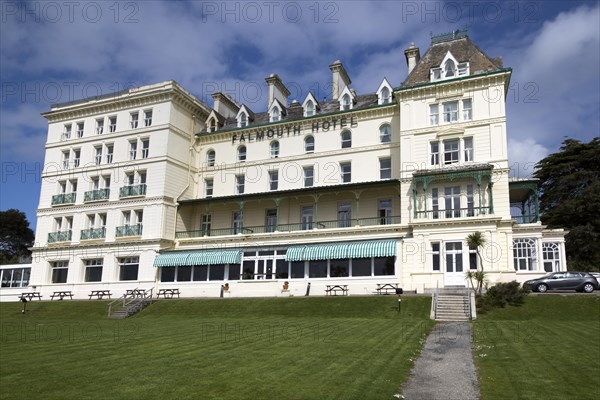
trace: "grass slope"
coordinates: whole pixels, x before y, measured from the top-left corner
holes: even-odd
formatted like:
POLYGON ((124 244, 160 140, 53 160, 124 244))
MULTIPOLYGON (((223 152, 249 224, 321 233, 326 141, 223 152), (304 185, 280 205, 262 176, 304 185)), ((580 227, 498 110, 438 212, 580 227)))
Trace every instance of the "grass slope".
POLYGON ((249 399, 270 398, 293 399, 390 399, 408 375, 414 359, 433 324, 429 319, 430 297, 406 297, 403 301, 402 315, 398 316, 396 297, 378 297, 193 300, 159 301, 136 316, 120 321, 105 319, 106 302, 69 301, 29 303, 30 312, 23 316, 15 303, 0 305, 1 338, 0 345, 0 398, 86 399, 99 398, 122 399, 249 399))
POLYGON ((479 374, 482 399, 600 399, 600 296, 529 296, 523 306, 495 309, 477 319, 474 324, 474 358, 479 374))

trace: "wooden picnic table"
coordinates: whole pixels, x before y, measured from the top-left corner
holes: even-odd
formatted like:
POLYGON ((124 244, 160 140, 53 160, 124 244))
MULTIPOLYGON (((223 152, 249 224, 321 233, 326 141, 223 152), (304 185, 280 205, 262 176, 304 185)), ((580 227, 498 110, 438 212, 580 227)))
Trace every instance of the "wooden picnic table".
POLYGON ((178 299, 180 296, 180 290, 177 288, 170 288, 168 289, 159 289, 159 291, 157 294, 157 299, 161 296, 166 299, 171 299, 176 295, 178 299))
POLYGON ((92 290, 90 294, 88 295, 90 301, 92 298, 92 297, 96 296, 98 300, 100 300, 104 298, 106 295, 109 299, 111 298, 111 294, 110 290, 92 290))
POLYGON ((24 292, 19 296, 17 297, 21 298, 25 298, 29 301, 31 301, 35 298, 36 298, 41 301, 41 297, 42 297, 40 292, 24 292))
POLYGON ((337 296, 339 292, 342 295, 348 296, 348 289, 347 285, 326 285, 326 295, 332 295, 337 296))
POLYGON ((71 300, 73 297, 72 292, 70 291, 54 291, 54 293, 49 297, 51 297, 51 301, 56 297, 60 298, 59 299, 59 300, 63 300, 65 297, 69 297, 71 300))
POLYGON ((396 294, 396 290, 398 289, 398 283, 388 283, 386 284, 377 284, 376 293, 380 295, 383 295, 396 294))
POLYGON ((124 296, 137 297, 145 297, 146 293, 146 291, 142 289, 129 289, 127 290, 126 291, 126 295, 124 296))

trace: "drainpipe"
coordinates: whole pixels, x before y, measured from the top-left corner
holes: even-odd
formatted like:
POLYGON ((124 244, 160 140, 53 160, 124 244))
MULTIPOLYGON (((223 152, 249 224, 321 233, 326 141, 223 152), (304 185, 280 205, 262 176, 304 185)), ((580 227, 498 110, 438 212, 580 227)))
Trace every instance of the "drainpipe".
MULTIPOLYGON (((187 190, 190 186, 191 178, 192 158, 194 147, 195 138, 194 131, 196 115, 193 113, 191 123, 191 130, 190 143, 188 159, 188 170, 187 183, 185 187, 176 198, 176 210, 177 212, 179 200, 182 196, 187 190)), ((174 221, 173 231, 176 232, 177 219, 175 216, 174 221)))

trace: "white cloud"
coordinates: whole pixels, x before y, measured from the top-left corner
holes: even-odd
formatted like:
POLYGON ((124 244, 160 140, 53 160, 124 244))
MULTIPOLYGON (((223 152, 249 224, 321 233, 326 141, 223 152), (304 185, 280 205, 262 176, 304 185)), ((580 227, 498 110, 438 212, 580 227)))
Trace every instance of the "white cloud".
POLYGON ((508 145, 509 165, 511 169, 510 176, 521 178, 529 177, 533 174, 535 165, 536 163, 549 154, 549 150, 544 146, 542 144, 536 143, 534 139, 528 138, 522 139, 508 138, 508 145))

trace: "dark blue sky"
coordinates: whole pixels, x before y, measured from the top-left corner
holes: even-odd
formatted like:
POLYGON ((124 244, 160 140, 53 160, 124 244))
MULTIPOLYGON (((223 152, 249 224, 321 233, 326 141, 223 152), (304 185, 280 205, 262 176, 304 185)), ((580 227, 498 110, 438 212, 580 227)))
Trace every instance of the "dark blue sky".
POLYGON ((217 90, 226 92, 255 111, 266 110, 265 76, 277 72, 300 103, 310 89, 319 99, 329 95, 330 75, 328 65, 338 58, 343 62, 358 93, 375 92, 384 76, 396 87, 406 78, 405 48, 413 41, 425 53, 430 41, 430 33, 441 33, 468 26, 471 39, 491 57, 502 56, 505 65, 513 68, 511 86, 506 100, 510 159, 514 176, 529 176, 536 161, 557 149, 566 136, 588 141, 600 133, 600 10, 598 2, 552 1, 535 2, 489 1, 472 2, 374 1, 275 2, 195 1, 161 2, 157 1, 91 2, 1 1, 0 64, 1 92, 0 107, 1 209, 17 208, 25 211, 31 224, 35 226, 47 125, 40 113, 48 111, 51 104, 172 79, 212 106, 210 94, 217 90))

